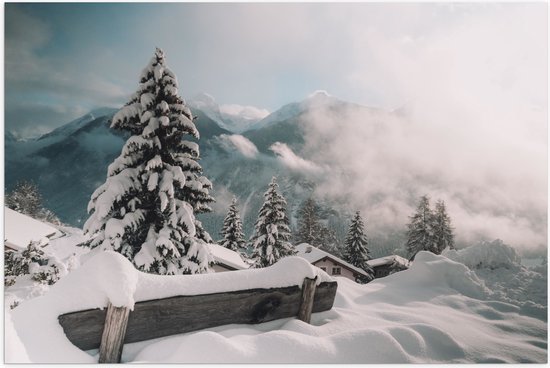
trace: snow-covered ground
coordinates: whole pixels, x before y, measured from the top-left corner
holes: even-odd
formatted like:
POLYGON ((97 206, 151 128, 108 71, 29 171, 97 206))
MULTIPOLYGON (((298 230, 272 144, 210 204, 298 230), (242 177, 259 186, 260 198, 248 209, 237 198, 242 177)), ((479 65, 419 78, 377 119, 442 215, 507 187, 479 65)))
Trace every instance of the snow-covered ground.
MULTIPOLYGON (((542 363, 547 362, 547 276, 545 268, 525 268, 513 250, 502 244, 487 243, 457 251, 447 251, 441 257, 422 251, 408 269, 362 286, 344 278, 337 278, 338 290, 333 310, 314 314, 310 325, 293 318, 289 318, 256 325, 232 325, 125 345, 122 358, 123 362, 224 363, 445 363, 531 362, 542 363)), ((287 259, 275 266, 289 271, 249 270, 194 276, 176 276, 189 279, 185 286, 170 286, 165 277, 146 275, 135 271, 124 258, 115 254, 91 257, 52 287, 43 287, 42 296, 20 295, 21 304, 13 310, 6 308, 6 362, 97 362, 97 351, 82 352, 69 343, 57 321, 57 315, 75 308, 98 306, 108 299, 121 305, 131 305, 134 301, 180 293, 212 292, 219 289, 236 289, 297 282, 313 272, 328 277, 299 258, 287 259), (117 274, 116 286, 107 275, 117 274)), ((72 235, 52 241, 51 250, 63 252, 59 259, 72 259, 71 237, 81 242, 80 234, 75 230, 72 235)))

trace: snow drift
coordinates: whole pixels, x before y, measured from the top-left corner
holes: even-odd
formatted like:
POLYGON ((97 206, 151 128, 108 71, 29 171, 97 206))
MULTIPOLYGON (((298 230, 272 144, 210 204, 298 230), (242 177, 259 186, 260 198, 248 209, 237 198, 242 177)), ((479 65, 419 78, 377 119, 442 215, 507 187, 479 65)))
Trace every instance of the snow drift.
MULTIPOLYGON (((256 325, 229 325, 191 333, 125 345, 122 360, 126 362, 220 363, 414 363, 545 362, 547 358, 546 322, 515 305, 492 300, 492 293, 471 269, 443 256, 420 252, 410 269, 362 286, 344 278, 338 278, 339 285, 334 307, 331 311, 313 314, 311 326, 292 317, 256 325)), ((46 295, 23 303, 12 312, 13 324, 23 346, 20 355, 7 353, 10 362, 62 362, 97 362, 97 351, 83 352, 69 343, 57 321, 57 315, 73 310, 101 306, 112 296, 119 305, 132 306, 135 301, 181 294, 206 293, 260 287, 300 285, 304 277, 320 276, 319 282, 331 279, 325 274, 298 257, 289 257, 266 269, 237 271, 225 273, 187 276, 159 276, 144 274, 134 270, 126 259, 118 254, 106 252, 93 258, 53 286, 46 295)))

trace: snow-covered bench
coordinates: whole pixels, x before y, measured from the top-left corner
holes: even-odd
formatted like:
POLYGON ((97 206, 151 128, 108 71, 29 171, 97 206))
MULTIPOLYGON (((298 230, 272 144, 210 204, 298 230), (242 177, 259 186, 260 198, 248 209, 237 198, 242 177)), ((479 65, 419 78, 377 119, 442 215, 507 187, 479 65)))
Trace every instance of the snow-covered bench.
MULTIPOLYGON (((58 319, 68 339, 81 350, 100 349, 99 363, 120 362, 123 344, 146 340, 230 324, 254 324, 295 316, 309 324, 311 313, 329 310, 333 306, 337 285, 328 275, 298 257, 291 257, 265 269, 249 270, 214 274, 185 276, 158 276, 138 273, 130 299, 133 303, 125 302, 113 290, 108 297, 107 309, 90 309, 61 314, 58 319)), ((123 291, 127 294, 128 285, 123 291)))

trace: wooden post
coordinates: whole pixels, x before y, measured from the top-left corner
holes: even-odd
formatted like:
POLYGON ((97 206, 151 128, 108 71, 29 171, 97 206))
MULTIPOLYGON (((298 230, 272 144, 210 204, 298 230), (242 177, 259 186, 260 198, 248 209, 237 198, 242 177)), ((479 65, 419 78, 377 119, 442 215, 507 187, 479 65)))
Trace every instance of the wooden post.
POLYGON ((298 313, 298 319, 299 319, 307 323, 310 323, 313 304, 315 294, 317 275, 314 279, 306 278, 304 280, 302 288, 302 293, 300 307, 298 313))
POLYGON ((120 363, 122 352, 128 321, 130 309, 126 307, 115 307, 109 302, 107 311, 99 350, 100 354, 99 359, 99 363, 120 363))

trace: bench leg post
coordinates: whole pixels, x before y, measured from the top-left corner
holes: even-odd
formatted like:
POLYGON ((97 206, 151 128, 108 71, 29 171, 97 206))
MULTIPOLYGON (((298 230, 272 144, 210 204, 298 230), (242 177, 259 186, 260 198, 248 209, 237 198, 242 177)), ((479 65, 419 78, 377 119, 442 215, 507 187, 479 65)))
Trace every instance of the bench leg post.
POLYGON ((315 279, 305 278, 302 287, 302 293, 300 306, 298 314, 298 319, 299 319, 307 323, 310 323, 315 293, 316 287, 316 283, 317 277, 313 278, 315 279))
POLYGON ((99 363, 120 363, 122 352, 128 321, 130 309, 126 307, 114 307, 110 302, 108 305, 101 341, 99 352, 100 352, 99 363))

